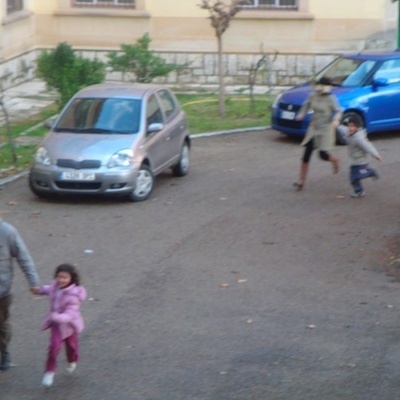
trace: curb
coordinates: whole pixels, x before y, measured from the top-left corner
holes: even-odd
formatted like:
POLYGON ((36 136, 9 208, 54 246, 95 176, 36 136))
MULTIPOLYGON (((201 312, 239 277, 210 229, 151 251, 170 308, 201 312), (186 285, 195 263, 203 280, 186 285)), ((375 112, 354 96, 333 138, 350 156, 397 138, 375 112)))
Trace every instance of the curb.
MULTIPOLYGON (((204 138, 216 136, 221 136, 231 134, 246 133, 250 133, 264 131, 272 128, 269 126, 265 127, 245 128, 240 129, 228 130, 213 132, 199 134, 191 135, 190 136, 191 139, 204 138)), ((14 181, 29 174, 29 170, 17 174, 0 180, 0 187, 6 184, 14 181)))

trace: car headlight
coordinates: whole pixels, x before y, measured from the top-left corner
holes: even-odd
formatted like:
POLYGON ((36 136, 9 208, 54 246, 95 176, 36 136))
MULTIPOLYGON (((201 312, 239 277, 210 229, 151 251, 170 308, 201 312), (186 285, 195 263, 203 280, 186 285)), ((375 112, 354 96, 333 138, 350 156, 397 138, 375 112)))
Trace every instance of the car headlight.
POLYGON ((277 95, 272 105, 272 108, 277 108, 279 103, 282 96, 282 94, 278 94, 280 95, 277 95))
POLYGON ((107 165, 109 169, 110 168, 121 166, 128 166, 133 164, 133 151, 130 149, 123 149, 113 154, 109 161, 107 165))
POLYGON ((45 165, 51 165, 51 161, 49 153, 46 148, 42 147, 39 147, 36 152, 35 157, 35 162, 45 165))

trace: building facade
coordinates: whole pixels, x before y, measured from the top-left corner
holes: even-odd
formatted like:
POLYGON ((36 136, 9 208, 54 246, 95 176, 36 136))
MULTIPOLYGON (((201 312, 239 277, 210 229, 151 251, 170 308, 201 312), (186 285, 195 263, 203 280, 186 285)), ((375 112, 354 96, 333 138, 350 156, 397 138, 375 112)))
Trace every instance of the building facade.
MULTIPOLYGON (((199 8, 197 0, 4 0, 0 10, 0 81, 3 86, 8 86, 34 74, 35 60, 40 49, 54 48, 59 42, 66 42, 86 55, 103 58, 108 51, 118 49, 122 43, 132 44, 146 32, 152 39, 151 48, 173 62, 190 65, 187 71, 169 77, 169 84, 184 83, 212 84, 216 74, 215 57, 217 45, 214 31, 210 24, 208 12, 199 8)), ((351 51, 359 51, 369 48, 393 48, 395 44, 397 21, 397 5, 387 0, 250 0, 234 18, 223 37, 227 78, 240 85, 246 81, 248 72, 261 55, 268 55, 269 69, 276 72, 268 76, 269 84, 291 84, 313 73, 336 54, 351 51)))

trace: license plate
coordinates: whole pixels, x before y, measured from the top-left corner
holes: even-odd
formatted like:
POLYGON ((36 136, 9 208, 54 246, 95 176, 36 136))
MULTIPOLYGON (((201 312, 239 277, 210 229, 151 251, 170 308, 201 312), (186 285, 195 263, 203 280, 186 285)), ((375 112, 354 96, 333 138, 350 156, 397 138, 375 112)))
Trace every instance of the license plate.
POLYGON ((282 119, 293 120, 295 117, 295 112, 291 111, 288 111, 284 110, 282 111, 281 112, 281 117, 282 119))
POLYGON ((60 179, 62 180, 83 181, 94 181, 95 179, 95 173, 84 172, 76 171, 65 171, 60 174, 60 179))

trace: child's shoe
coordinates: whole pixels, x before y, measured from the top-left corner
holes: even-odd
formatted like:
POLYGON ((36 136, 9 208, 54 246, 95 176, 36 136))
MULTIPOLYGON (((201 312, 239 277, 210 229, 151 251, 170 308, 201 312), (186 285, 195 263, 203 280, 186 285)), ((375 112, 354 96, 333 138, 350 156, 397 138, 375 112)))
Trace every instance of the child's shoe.
POLYGON ((50 387, 53 383, 55 373, 49 371, 45 373, 42 380, 42 386, 46 387, 50 387))
POLYGON ((360 192, 356 192, 350 196, 352 197, 350 198, 359 198, 364 196, 365 194, 365 192, 363 191, 358 191, 360 192))
POLYGON ((73 373, 76 368, 77 364, 76 362, 70 362, 72 363, 68 363, 66 369, 69 373, 73 373))

